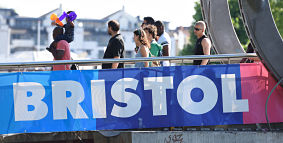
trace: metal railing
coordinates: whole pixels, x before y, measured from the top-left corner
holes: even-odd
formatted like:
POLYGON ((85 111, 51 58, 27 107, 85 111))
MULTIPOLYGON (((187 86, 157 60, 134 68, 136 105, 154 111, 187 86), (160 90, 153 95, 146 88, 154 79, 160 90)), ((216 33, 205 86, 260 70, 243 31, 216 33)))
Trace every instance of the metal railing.
POLYGON ((103 63, 114 63, 116 62, 128 64, 134 64, 135 62, 156 61, 168 61, 171 63, 182 63, 180 64, 187 63, 192 63, 193 60, 198 60, 209 59, 213 62, 218 62, 228 61, 228 65, 232 60, 238 60, 242 58, 249 58, 256 57, 258 56, 254 53, 245 53, 241 54, 229 54, 209 55, 192 55, 186 56, 166 57, 158 57, 138 58, 133 58, 113 59, 103 59, 83 60, 64 60, 50 61, 30 62, 24 62, 4 63, 0 63, 0 69, 16 68, 35 67, 49 67, 53 65, 77 64, 80 66, 85 66, 100 65, 103 63))

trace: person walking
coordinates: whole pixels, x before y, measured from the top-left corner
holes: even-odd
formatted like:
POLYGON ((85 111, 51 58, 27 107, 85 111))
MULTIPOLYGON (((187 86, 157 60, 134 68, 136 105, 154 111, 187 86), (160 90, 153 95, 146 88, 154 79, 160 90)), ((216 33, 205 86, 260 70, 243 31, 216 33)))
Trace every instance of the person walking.
MULTIPOLYGON (((157 21, 156 20, 155 25, 157 28, 157 37, 158 41, 156 42, 162 46, 162 56, 170 56, 171 44, 171 39, 168 33, 165 32, 165 28, 164 23, 160 21, 157 21)), ((170 65, 169 61, 163 61, 163 66, 170 66, 170 65)))
MULTIPOLYGON (((120 33, 120 25, 117 20, 112 20, 108 22, 108 34, 111 35, 111 38, 108 43, 106 50, 104 54, 103 59, 117 59, 124 58, 124 41, 122 36, 120 33)), ((102 69, 109 69, 124 68, 124 63, 103 63, 102 65, 102 69)))
MULTIPOLYGON (((161 45, 157 43, 155 39, 157 34, 157 30, 155 26, 153 25, 149 25, 145 27, 144 30, 146 32, 147 38, 150 43, 150 55, 148 56, 153 57, 158 57, 162 56, 162 47, 161 45)), ((156 66, 160 66, 160 62, 158 61, 153 61, 151 64, 151 66, 158 67, 156 66)))
MULTIPOLYGON (((194 33, 197 37, 198 40, 197 41, 195 47, 195 55, 210 55, 211 46, 211 42, 209 38, 205 35, 206 26, 204 21, 199 21, 195 24, 194 29, 194 33)), ((207 59, 203 59, 205 60, 195 60, 193 61, 193 65, 207 65, 209 60, 207 59)))
MULTIPOLYGON (((137 52, 136 54, 136 58, 141 57, 149 57, 149 51, 150 53, 149 49, 150 45, 147 39, 147 37, 145 31, 141 29, 138 29, 133 32, 134 34, 134 40, 137 47, 139 47, 137 52)), ((135 67, 149 67, 149 62, 136 62, 135 65, 135 67)))

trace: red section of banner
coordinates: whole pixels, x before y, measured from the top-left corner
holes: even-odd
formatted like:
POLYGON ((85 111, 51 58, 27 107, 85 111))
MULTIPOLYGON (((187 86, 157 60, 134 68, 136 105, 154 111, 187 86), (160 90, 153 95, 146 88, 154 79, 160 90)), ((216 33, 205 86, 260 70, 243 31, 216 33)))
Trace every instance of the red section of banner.
MULTIPOLYGON (((249 105, 249 112, 243 112, 243 118, 244 124, 259 123, 266 123, 265 110, 265 104, 268 96, 272 89, 276 84, 277 82, 273 76, 265 68, 262 63, 255 63, 251 64, 241 64, 240 69, 241 73, 242 99, 248 99, 249 105)), ((270 122, 283 122, 283 88, 279 85, 276 89, 272 94, 269 100, 268 105, 268 117, 270 122)))

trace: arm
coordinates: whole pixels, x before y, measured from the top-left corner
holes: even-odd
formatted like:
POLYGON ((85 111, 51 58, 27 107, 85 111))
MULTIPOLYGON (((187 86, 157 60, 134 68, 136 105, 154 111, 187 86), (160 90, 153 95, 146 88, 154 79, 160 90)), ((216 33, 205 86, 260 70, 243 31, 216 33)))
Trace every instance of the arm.
MULTIPOLYGON (((116 59, 120 59, 120 58, 123 53, 123 46, 121 42, 120 41, 116 39, 113 43, 113 48, 112 46, 113 50, 113 54, 112 52, 113 56, 113 58, 116 59)), ((112 69, 117 69, 119 65, 119 63, 112 63, 112 69)))
POLYGON ((57 46, 62 46, 57 43, 58 42, 53 41, 50 45, 50 46, 46 48, 49 52, 51 52, 55 60, 59 60, 62 59, 63 56, 65 51, 61 49, 57 49, 57 46))
POLYGON ((54 56, 55 60, 62 60, 67 49, 69 49, 69 46, 67 42, 62 40, 63 41, 58 42, 56 46, 56 48, 54 48, 54 52, 52 52, 53 56, 54 56))
MULTIPOLYGON (((112 63, 112 69, 117 69, 119 64, 120 63, 112 63)), ((120 57, 119 56, 115 56, 114 59, 120 59, 120 57)))
POLYGON ((62 26, 58 24, 54 21, 53 22, 52 20, 51 25, 54 26, 62 27, 62 26))
POLYGON ((73 21, 69 21, 70 24, 73 28, 74 26, 74 25, 73 21))
POLYGON ((255 62, 260 62, 261 61, 260 58, 256 57, 251 57, 253 58, 248 58, 249 60, 253 60, 255 62))
MULTIPOLYGON (((208 38, 204 38, 206 39, 203 39, 201 44, 202 44, 204 55, 210 55, 211 43, 209 39, 208 38)), ((206 60, 202 60, 201 65, 207 65, 208 61, 208 59, 204 59, 206 60)))
POLYGON ((162 55, 165 56, 169 56, 169 49, 168 45, 164 45, 162 51, 162 55))
MULTIPOLYGON (((148 57, 149 54, 147 50, 146 49, 147 47, 146 46, 142 46, 140 50, 142 57, 148 57)), ((148 62, 144 62, 145 66, 143 67, 149 67, 149 63, 148 62)))
POLYGON ((61 60, 63 58, 65 51, 63 50, 54 50, 56 51, 52 52, 52 54, 56 61, 57 60, 61 60))

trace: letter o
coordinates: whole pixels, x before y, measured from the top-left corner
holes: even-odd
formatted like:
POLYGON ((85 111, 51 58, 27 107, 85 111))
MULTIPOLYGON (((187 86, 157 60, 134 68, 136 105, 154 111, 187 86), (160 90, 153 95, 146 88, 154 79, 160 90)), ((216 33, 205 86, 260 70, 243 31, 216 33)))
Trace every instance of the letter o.
POLYGON ((199 75, 193 75, 186 78, 182 81, 178 87, 177 92, 177 99, 180 105, 183 109, 189 113, 194 114, 203 114, 208 112, 216 105, 218 97, 218 92, 216 86, 213 81, 206 77, 199 75), (200 88, 203 92, 204 93, 203 98, 200 102, 194 102, 191 97, 191 91, 195 88, 200 88))

